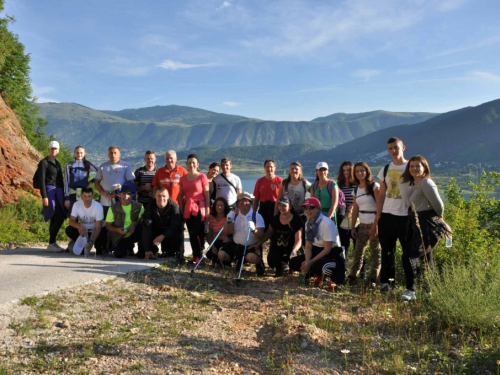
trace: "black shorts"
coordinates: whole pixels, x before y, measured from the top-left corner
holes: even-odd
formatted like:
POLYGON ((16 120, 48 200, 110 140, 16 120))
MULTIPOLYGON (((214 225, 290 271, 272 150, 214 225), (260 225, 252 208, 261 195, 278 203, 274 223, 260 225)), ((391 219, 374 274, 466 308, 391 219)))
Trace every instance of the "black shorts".
MULTIPOLYGON (((240 245, 233 242, 227 242, 229 243, 224 243, 224 244, 220 249, 220 251, 224 251, 227 255, 228 254, 231 259, 231 260, 238 259, 242 258, 245 247, 244 245, 240 245)), ((254 248, 256 247, 251 248, 247 247, 246 252, 246 254, 253 253, 257 254, 257 255, 261 256, 261 252, 262 253, 260 248, 254 248)))

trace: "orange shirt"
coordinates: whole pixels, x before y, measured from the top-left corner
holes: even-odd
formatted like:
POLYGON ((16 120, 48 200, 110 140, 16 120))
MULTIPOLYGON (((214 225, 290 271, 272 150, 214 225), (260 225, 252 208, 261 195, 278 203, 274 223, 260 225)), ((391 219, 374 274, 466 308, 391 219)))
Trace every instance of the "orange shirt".
POLYGON ((165 166, 158 169, 154 177, 152 185, 155 187, 163 186, 167 188, 171 199, 179 205, 178 198, 180 186, 180 181, 181 177, 187 174, 186 169, 180 166, 176 165, 172 171, 167 170, 165 166))

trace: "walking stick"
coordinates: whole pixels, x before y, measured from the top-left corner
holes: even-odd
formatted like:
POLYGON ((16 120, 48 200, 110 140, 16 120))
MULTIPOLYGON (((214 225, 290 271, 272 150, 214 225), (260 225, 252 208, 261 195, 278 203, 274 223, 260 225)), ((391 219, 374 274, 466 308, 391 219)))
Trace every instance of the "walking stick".
POLYGON ((217 235, 209 246, 207 250, 202 254, 202 256, 196 265, 191 272, 191 277, 192 275, 201 263, 206 256, 206 255, 211 248, 214 244, 222 232, 226 225, 226 224, 231 220, 227 219, 223 226, 220 230, 217 235))

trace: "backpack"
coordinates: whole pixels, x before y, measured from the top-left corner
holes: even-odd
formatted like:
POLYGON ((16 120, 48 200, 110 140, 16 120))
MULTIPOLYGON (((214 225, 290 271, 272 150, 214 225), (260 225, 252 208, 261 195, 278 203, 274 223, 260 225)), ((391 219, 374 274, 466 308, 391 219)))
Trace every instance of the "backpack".
MULTIPOLYGON (((252 216, 252 220, 256 225, 256 216, 257 212, 255 211, 253 211, 252 216)), ((238 218, 239 213, 237 214, 235 214, 233 223, 237 222, 236 221, 237 216, 238 218)))
POLYGON ((40 182, 40 167, 42 163, 45 159, 42 159, 39 163, 33 177, 33 188, 36 189, 41 189, 40 182))
POLYGON ((387 188, 387 185, 385 181, 385 179, 387 175, 390 164, 388 164, 384 166, 383 175, 383 182, 386 186, 387 188))
MULTIPOLYGON (((339 187, 339 196, 337 208, 337 212, 342 215, 346 212, 346 205, 345 196, 342 190, 339 187)), ((327 189, 330 196, 332 196, 333 184, 333 180, 329 180, 327 184, 327 189)), ((317 188, 319 184, 319 180, 316 180, 316 181, 313 188, 313 193, 317 188)))

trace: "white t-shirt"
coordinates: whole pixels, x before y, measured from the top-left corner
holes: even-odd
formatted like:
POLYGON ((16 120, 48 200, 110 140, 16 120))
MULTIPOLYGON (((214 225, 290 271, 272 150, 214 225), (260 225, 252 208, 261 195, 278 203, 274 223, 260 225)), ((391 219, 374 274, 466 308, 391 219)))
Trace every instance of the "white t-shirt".
MULTIPOLYGON (((102 164, 99 167, 95 178, 102 181, 100 183, 105 192, 114 192, 113 185, 118 184, 123 185, 127 181, 135 180, 135 176, 129 163, 128 163, 121 160, 117 163, 113 164, 109 161, 102 164)), ((103 196, 102 195, 100 201, 102 205, 106 206, 110 206, 115 202, 103 196)))
POLYGON ((297 212, 302 213, 303 212, 302 205, 305 199, 307 191, 311 186, 311 184, 308 180, 304 179, 305 185, 305 190, 304 188, 304 184, 301 180, 297 185, 288 184, 287 189, 283 188, 283 196, 287 196, 291 199, 292 205, 297 212))
MULTIPOLYGON (((337 227, 333 221, 329 218, 322 214, 320 216, 317 220, 321 219, 319 226, 317 235, 314 239, 313 246, 320 247, 322 248, 324 245, 324 241, 333 241, 332 247, 336 247, 340 246, 340 239, 338 233, 337 227)), ((306 231, 307 229, 307 223, 306 225, 306 231)), ((307 233, 306 236, 307 239, 307 233)))
MULTIPOLYGON (((398 216, 407 216, 409 204, 408 199, 403 199, 399 186, 400 179, 405 170, 407 163, 396 167, 392 161, 389 166, 385 179, 386 187, 387 185, 386 195, 382 211, 383 213, 387 213, 398 216)), ((381 183, 384 183, 384 168, 382 168, 377 176, 381 183)))
POLYGON ((85 207, 82 200, 78 200, 80 201, 75 202, 72 209, 71 216, 77 218, 87 231, 94 231, 96 226, 96 221, 102 221, 104 217, 103 212, 103 206, 99 203, 93 200, 90 207, 88 208, 85 207))
MULTIPOLYGON (((235 214, 233 210, 228 214, 227 218, 231 219, 234 224, 234 230, 233 239, 236 244, 245 245, 248 232, 248 222, 252 220, 253 213, 253 209, 251 208, 247 215, 244 215, 240 212, 236 218, 236 222, 234 219, 235 214)), ((263 219, 261 215, 257 212, 255 227, 258 228, 265 228, 265 224, 263 219)), ((248 245, 253 245, 259 241, 251 231, 249 237, 248 245)))
POLYGON ((236 174, 231 174, 225 178, 220 174, 214 178, 214 182, 216 186, 216 197, 222 197, 227 200, 229 205, 233 205, 237 199, 237 193, 233 187, 227 182, 229 181, 233 184, 236 189, 242 190, 242 184, 240 179, 236 174))
MULTIPOLYGON (((377 208, 376 202, 374 198, 371 194, 366 194, 366 188, 360 188, 358 185, 356 196, 356 202, 360 211, 371 211, 374 213, 365 213, 359 212, 360 223, 366 224, 373 223, 376 214, 377 208)), ((380 183, 374 182, 374 190, 380 187, 380 183)))

